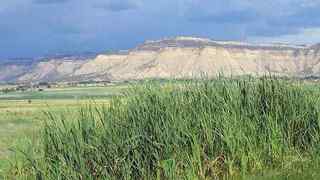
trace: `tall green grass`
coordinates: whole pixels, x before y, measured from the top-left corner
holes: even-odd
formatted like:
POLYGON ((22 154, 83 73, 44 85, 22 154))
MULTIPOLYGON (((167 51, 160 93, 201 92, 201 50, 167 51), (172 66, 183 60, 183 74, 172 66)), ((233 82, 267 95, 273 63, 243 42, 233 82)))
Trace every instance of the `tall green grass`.
POLYGON ((135 87, 128 91, 124 97, 114 97, 109 104, 102 107, 91 106, 81 109, 77 119, 71 120, 62 115, 47 113, 48 118, 45 122, 39 146, 34 146, 25 151, 26 163, 20 176, 41 179, 230 179, 268 175, 268 173, 281 174, 281 177, 295 177, 299 174, 304 174, 308 168, 319 170, 320 146, 320 103, 318 90, 311 88, 307 88, 302 84, 267 77, 259 79, 253 79, 249 78, 238 80, 225 79, 192 81, 176 84, 168 84, 148 83, 142 86, 135 87))

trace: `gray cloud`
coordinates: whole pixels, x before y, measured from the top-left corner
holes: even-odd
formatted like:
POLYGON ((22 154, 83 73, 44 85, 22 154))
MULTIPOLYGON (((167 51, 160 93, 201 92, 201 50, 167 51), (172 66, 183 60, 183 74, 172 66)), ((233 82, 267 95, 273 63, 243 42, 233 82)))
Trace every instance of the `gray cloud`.
POLYGON ((69 1, 70 0, 34 0, 33 2, 37 4, 50 4, 65 3, 69 1))
POLYGON ((297 11, 290 15, 277 18, 278 19, 270 19, 270 24, 278 25, 281 26, 296 27, 313 27, 320 26, 320 19, 318 18, 316 18, 320 16, 320 10, 319 12, 320 6, 320 5, 316 5, 318 6, 306 7, 301 9, 297 11))
POLYGON ((242 23, 249 23, 257 20, 258 18, 259 20, 259 15, 257 12, 246 10, 237 10, 235 11, 225 12, 218 14, 202 14, 195 16, 188 17, 188 20, 192 22, 197 22, 204 23, 208 22, 221 23, 236 23, 234 24, 242 23))
POLYGON ((254 3, 251 1, 244 0, 242 1, 238 0, 214 1, 209 1, 205 0, 203 1, 193 1, 192 7, 186 12, 187 19, 192 23, 202 24, 206 23, 219 24, 221 28, 226 23, 231 23, 236 29, 240 27, 245 27, 245 34, 248 36, 254 35, 255 36, 276 36, 288 34, 294 34, 300 32, 301 29, 306 28, 320 27, 320 19, 315 17, 320 17, 320 3, 308 0, 284 0, 280 1, 268 0, 262 1, 258 3, 254 3), (205 2, 206 6, 201 6, 202 2, 205 2))
POLYGON ((102 3, 97 3, 92 7, 103 9, 108 11, 112 11, 116 12, 120 11, 124 11, 136 9, 138 8, 138 6, 137 2, 133 1, 125 0, 120 1, 118 0, 110 0, 112 1, 100 2, 102 3))
POLYGON ((0 57, 25 56, 36 56, 44 54, 67 53, 86 51, 100 51, 110 49, 125 49, 133 47, 144 40, 183 35, 206 37, 216 39, 241 40, 252 37, 265 37, 265 38, 282 36, 291 37, 306 28, 320 28, 320 4, 312 0, 265 0, 261 1, 245 0, 164 0, 153 1, 147 0, 1 0, 0 15, 1 19, 0 24, 0 57), (52 6, 52 4, 59 4, 59 6, 52 6))

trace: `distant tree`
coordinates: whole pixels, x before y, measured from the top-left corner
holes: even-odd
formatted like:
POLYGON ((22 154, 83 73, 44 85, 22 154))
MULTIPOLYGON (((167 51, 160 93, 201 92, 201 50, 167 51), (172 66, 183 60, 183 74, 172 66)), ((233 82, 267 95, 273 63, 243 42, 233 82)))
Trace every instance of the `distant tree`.
POLYGON ((20 85, 22 86, 18 86, 16 89, 17 91, 21 91, 23 92, 26 91, 28 88, 32 88, 24 85, 20 85))
POLYGON ((42 86, 48 86, 51 85, 47 82, 41 82, 37 85, 42 86))
POLYGON ((0 90, 5 94, 6 94, 10 91, 7 90, 9 89, 7 88, 0 90))
POLYGON ((0 90, 5 94, 9 93, 14 91, 14 89, 10 88, 7 88, 0 90))

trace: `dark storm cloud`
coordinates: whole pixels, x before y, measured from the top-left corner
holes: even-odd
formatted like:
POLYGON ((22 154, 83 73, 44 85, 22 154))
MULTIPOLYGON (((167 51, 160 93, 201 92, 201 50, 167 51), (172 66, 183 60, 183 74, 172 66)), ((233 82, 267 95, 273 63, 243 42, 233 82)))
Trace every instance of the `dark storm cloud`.
POLYGON ((216 39, 241 40, 253 37, 276 37, 284 35, 298 34, 306 28, 320 28, 320 2, 313 0, 265 0, 261 1, 249 0, 162 0, 155 1, 144 0, 0 0, 0 59, 4 57, 31 56, 54 53, 69 53, 87 51, 102 51, 110 49, 125 49, 133 47, 144 40, 183 35, 201 36, 216 39))
POLYGON ((309 0, 290 0, 275 1, 267 0, 257 3, 253 3, 253 1, 228 0, 224 1, 210 1, 204 0, 202 1, 194 1, 192 6, 187 14, 188 21, 199 24, 204 23, 209 23, 222 24, 231 23, 236 27, 239 25, 246 28, 246 32, 248 36, 252 35, 263 36, 276 36, 286 34, 298 33, 303 28, 309 28, 320 27, 320 18, 316 18, 320 16, 320 3, 309 0), (205 2, 207 6, 202 6, 203 2, 205 2))

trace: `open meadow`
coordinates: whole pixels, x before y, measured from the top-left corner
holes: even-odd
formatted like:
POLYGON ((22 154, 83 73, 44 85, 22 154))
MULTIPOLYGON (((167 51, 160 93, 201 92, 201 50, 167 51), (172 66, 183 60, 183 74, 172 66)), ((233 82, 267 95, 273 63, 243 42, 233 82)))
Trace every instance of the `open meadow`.
MULTIPOLYGON (((45 112, 49 111, 55 113, 65 113, 71 118, 82 105, 93 104, 99 105, 106 104, 111 96, 117 95, 126 88, 126 86, 116 85, 118 86, 100 87, 74 87, 45 89, 44 91, 37 91, 13 92, 0 94, 0 179, 4 172, 10 165, 12 159, 15 154, 14 152, 19 145, 24 143, 31 139, 38 138, 38 134, 43 120, 46 119, 45 112)), ((4 86, 1 88, 8 88, 4 86)))

